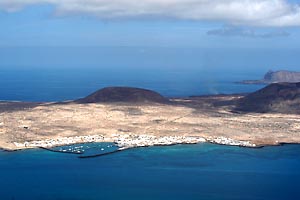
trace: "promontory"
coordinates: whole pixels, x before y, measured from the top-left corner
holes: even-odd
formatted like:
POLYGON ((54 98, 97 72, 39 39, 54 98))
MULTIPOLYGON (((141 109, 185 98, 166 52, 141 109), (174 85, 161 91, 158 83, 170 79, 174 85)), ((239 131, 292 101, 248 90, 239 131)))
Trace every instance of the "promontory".
POLYGON ((259 80, 245 80, 237 83, 248 84, 264 84, 277 83, 284 82, 289 83, 293 83, 300 82, 300 72, 289 71, 285 70, 274 71, 270 70, 264 75, 263 79, 259 80))

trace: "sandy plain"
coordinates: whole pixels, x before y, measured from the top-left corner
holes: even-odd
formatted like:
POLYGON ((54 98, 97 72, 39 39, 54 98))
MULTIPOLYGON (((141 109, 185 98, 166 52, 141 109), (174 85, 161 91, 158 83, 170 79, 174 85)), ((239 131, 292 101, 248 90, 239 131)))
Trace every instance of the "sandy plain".
POLYGON ((296 115, 272 113, 244 113, 234 112, 234 102, 243 95, 220 95, 218 96, 207 96, 184 98, 177 98, 171 99, 171 103, 167 104, 160 104, 156 103, 146 104, 114 103, 101 103, 79 104, 70 102, 64 103, 35 103, 13 102, 0 102, 0 148, 11 150, 21 149, 26 147, 17 147, 15 143, 23 143, 33 141, 40 141, 65 137, 69 137, 95 135, 102 135, 105 141, 110 141, 118 135, 132 135, 136 136, 143 135, 149 135, 159 137, 172 137, 176 136, 185 137, 200 137, 212 142, 217 138, 223 137, 239 141, 247 141, 256 146, 273 145, 284 143, 300 143, 300 115, 296 115))

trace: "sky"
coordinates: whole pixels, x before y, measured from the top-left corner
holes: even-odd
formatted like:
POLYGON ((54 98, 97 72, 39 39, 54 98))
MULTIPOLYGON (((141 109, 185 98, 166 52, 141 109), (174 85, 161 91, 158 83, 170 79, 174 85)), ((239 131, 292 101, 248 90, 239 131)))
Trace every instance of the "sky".
MULTIPOLYGON (((182 55, 187 62, 191 58, 187 55, 187 51, 195 56, 191 60, 196 60, 197 56, 207 60, 200 62, 204 65, 214 63, 215 67, 221 63, 211 61, 214 56, 221 57, 221 61, 227 60, 226 55, 233 59, 225 65, 239 65, 243 63, 231 57, 241 52, 241 56, 256 60, 255 65, 262 59, 262 65, 272 65, 274 60, 278 63, 295 68, 295 63, 299 61, 295 56, 300 50, 300 0, 0 0, 0 67, 23 65, 48 65, 54 66, 81 65, 85 64, 94 66, 100 63, 93 51, 101 51, 105 56, 102 60, 107 66, 115 64, 113 54, 115 54, 129 66, 134 64, 133 59, 148 52, 150 56, 146 56, 152 65, 163 65, 165 61, 158 56, 161 55, 170 56, 169 63, 177 55, 182 55), (272 55, 282 55, 282 59, 272 57, 272 55), (151 59, 162 59, 157 63, 151 59), (261 58, 264 53, 267 57, 261 58), (84 55, 79 59, 79 55, 84 55)), ((177 65, 182 64, 178 59, 177 65)))

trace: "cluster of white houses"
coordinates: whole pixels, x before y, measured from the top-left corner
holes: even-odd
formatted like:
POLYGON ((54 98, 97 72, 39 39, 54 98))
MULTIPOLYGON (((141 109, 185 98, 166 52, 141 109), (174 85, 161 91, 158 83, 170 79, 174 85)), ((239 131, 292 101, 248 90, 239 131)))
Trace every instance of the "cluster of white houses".
POLYGON ((36 141, 27 141, 22 143, 14 142, 15 146, 21 149, 26 148, 33 148, 42 147, 49 148, 51 147, 67 145, 80 143, 103 142, 114 142, 118 146, 122 148, 142 147, 151 146, 165 145, 186 144, 194 144, 208 141, 208 142, 227 145, 241 146, 250 147, 255 147, 256 145, 251 143, 248 141, 239 141, 224 137, 210 138, 206 139, 202 137, 192 136, 165 136, 143 135, 119 134, 114 134, 110 137, 105 137, 102 135, 91 135, 83 136, 65 137, 61 137, 54 139, 48 139, 36 141))

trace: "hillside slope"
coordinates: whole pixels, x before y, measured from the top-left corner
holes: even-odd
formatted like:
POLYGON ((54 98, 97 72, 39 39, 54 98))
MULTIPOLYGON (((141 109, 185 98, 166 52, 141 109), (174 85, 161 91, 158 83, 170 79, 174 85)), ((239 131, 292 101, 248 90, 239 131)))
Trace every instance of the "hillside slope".
POLYGON ((271 112, 283 113, 294 114, 300 114, 300 83, 275 83, 269 85, 262 89, 250 94, 239 100, 236 109, 240 111, 253 112, 258 112, 262 113, 271 112))

